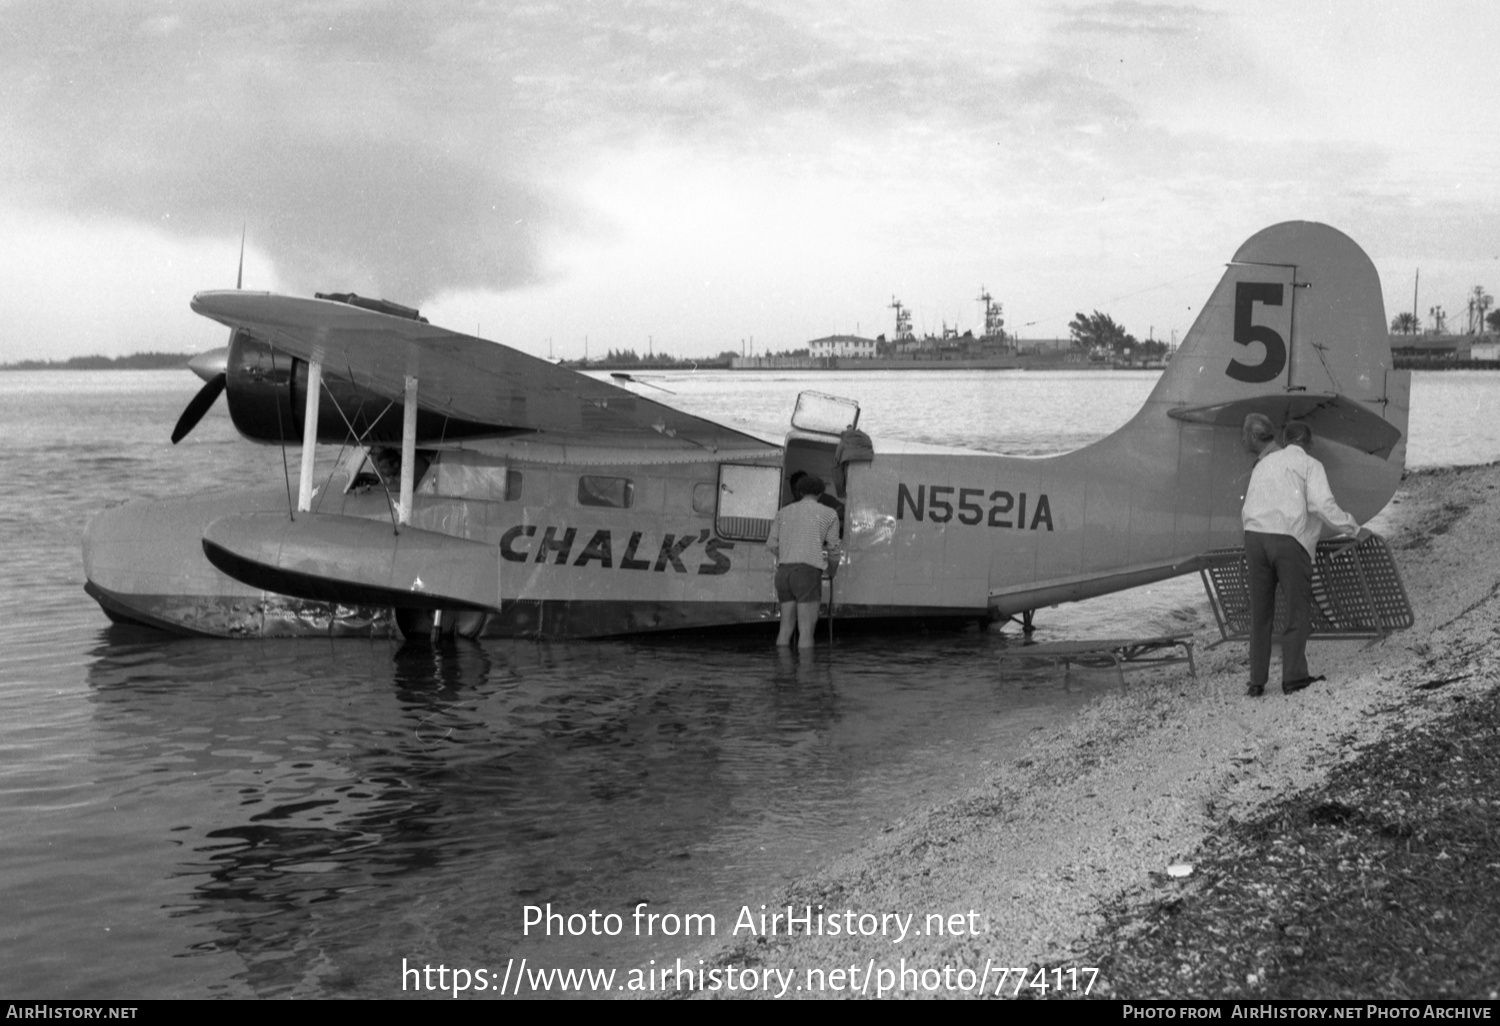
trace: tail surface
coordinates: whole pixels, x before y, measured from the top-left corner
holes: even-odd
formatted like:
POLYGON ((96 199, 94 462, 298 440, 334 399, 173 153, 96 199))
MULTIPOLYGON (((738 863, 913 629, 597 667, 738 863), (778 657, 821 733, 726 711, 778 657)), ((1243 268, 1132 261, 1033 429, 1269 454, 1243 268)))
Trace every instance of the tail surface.
POLYGON ((1241 246, 1150 397, 1146 406, 1187 424, 1202 424, 1237 432, 1250 412, 1265 413, 1278 427, 1293 419, 1309 423, 1315 435, 1315 454, 1324 464, 1339 500, 1361 521, 1370 518, 1390 500, 1404 470, 1410 374, 1394 371, 1378 272, 1364 251, 1346 235, 1324 224, 1288 221, 1259 231, 1241 246))
POLYGON ((1199 554, 1242 544, 1240 511, 1254 460, 1241 441, 1241 428, 1248 413, 1263 412, 1279 427, 1292 419, 1306 421, 1314 431, 1313 455, 1322 461, 1338 503, 1362 523, 1375 515, 1393 496, 1404 467, 1410 375, 1393 370, 1379 278, 1371 261, 1349 237, 1320 223, 1290 222, 1264 229, 1242 245, 1142 409, 1120 431, 1075 453, 1004 465, 1004 474, 1048 501, 1052 531, 995 537, 991 564, 990 601, 1006 611, 1087 597, 1183 572, 1199 554))

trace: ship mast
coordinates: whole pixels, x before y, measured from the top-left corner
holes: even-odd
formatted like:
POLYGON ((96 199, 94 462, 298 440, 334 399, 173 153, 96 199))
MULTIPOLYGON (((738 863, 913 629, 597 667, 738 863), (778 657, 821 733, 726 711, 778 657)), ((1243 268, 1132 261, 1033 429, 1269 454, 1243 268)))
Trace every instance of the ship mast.
POLYGON ((995 301, 985 286, 981 285, 981 291, 976 301, 984 305, 984 324, 983 337, 1004 339, 1004 330, 1003 305, 995 301))
POLYGON ((896 311, 896 326, 894 340, 899 341, 913 338, 911 326, 911 311, 893 296, 890 307, 896 311))

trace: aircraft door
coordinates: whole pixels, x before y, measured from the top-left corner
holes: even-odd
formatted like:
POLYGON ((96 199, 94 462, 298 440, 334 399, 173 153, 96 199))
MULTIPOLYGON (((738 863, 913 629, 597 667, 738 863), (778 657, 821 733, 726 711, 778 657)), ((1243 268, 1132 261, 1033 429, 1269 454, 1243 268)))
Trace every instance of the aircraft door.
POLYGON ((825 486, 832 487, 836 466, 834 461, 835 443, 821 438, 809 438, 791 434, 786 440, 784 450, 785 476, 781 483, 781 505, 795 500, 790 489, 790 477, 799 471, 814 475, 823 481, 825 486))
POLYGON ((721 464, 719 468, 718 496, 715 517, 715 531, 723 539, 763 542, 767 537, 778 509, 781 486, 781 467, 721 464))

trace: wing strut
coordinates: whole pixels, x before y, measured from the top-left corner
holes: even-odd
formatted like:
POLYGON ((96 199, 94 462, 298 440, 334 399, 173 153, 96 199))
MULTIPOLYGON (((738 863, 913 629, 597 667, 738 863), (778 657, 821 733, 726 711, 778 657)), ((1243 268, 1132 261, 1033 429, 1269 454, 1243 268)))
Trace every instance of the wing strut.
POLYGON ((404 380, 404 394, 402 448, 400 475, 400 495, 398 509, 398 520, 401 525, 409 525, 413 509, 413 497, 415 478, 415 442, 418 402, 418 380, 415 376, 407 375, 404 380))
POLYGON ((314 465, 317 435, 319 401, 320 397, 322 365, 320 361, 310 361, 306 388, 298 503, 297 512, 310 512, 312 507, 314 465))

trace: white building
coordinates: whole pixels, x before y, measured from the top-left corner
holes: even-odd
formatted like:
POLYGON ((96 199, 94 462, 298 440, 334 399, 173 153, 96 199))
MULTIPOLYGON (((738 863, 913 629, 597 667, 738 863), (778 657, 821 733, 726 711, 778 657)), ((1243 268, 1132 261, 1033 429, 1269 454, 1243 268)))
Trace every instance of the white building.
POLYGON ((835 357, 874 358, 876 354, 876 342, 872 339, 849 335, 836 335, 813 340, 808 343, 809 355, 813 357, 835 357))

